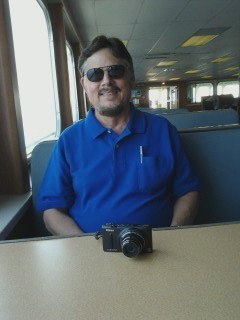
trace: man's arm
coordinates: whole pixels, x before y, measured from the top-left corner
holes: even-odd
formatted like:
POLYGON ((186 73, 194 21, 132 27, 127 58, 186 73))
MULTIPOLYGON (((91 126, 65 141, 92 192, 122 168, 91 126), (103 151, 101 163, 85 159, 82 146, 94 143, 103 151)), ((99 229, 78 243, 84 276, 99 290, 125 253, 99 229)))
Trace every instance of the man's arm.
POLYGON ((63 235, 61 236, 70 235, 81 235, 85 233, 78 227, 78 226, 71 217, 64 212, 64 210, 60 209, 49 209, 44 211, 43 217, 45 225, 47 229, 51 234, 56 235, 63 235))
POLYGON ((195 218, 197 214, 198 204, 199 193, 196 191, 192 192, 190 192, 183 196, 178 198, 174 206, 172 222, 171 221, 171 226, 184 225, 188 225, 193 223, 195 218))

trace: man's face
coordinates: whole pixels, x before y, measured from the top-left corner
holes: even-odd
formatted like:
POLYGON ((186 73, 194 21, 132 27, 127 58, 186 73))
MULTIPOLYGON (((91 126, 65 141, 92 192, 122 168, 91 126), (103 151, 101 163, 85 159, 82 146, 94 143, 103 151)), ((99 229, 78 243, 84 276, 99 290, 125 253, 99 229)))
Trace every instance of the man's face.
POLYGON ((129 102, 131 97, 131 90, 133 89, 135 82, 133 71, 131 69, 124 60, 115 57, 109 49, 105 48, 98 51, 88 58, 83 67, 84 71, 84 77, 81 78, 81 83, 87 94, 89 99, 95 110, 99 114, 105 116, 114 116, 119 114, 129 106, 129 102), (107 68, 103 68, 104 72, 104 76, 100 81, 96 82, 91 82, 87 77, 86 73, 89 69, 109 66, 113 65, 124 65, 126 68, 123 76, 119 79, 115 79, 108 74, 107 68))

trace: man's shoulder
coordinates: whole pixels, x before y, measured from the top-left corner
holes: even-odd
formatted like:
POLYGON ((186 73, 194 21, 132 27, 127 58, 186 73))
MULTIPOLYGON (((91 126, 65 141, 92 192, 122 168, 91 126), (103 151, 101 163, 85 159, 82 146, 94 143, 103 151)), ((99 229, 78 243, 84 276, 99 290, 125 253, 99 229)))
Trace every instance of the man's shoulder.
POLYGON ((82 140, 79 138, 84 136, 84 127, 85 119, 82 119, 71 125, 64 130, 61 134, 58 140, 58 144, 59 148, 62 148, 69 151, 71 150, 74 151, 77 146, 78 146, 80 141, 82 140))
POLYGON ((66 135, 71 135, 76 133, 82 130, 84 126, 85 122, 86 119, 84 118, 85 119, 81 119, 76 122, 68 127, 63 131, 61 135, 65 136, 66 135))

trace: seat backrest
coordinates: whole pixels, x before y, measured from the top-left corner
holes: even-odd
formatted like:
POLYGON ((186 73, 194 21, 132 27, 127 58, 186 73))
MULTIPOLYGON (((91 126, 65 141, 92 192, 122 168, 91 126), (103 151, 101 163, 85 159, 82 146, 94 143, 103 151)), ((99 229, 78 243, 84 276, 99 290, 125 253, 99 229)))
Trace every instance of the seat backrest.
POLYGON ((37 197, 41 183, 49 161, 52 152, 55 144, 57 140, 52 140, 46 141, 40 143, 34 148, 32 152, 31 163, 31 169, 32 191, 32 198, 34 210, 34 214, 35 232, 37 236, 49 235, 43 223, 41 214, 36 210, 36 205, 37 197))
POLYGON ((183 113, 167 114, 161 114, 166 118, 179 130, 190 128, 201 127, 213 126, 224 125, 235 124, 239 124, 239 119, 238 114, 235 110, 231 109, 224 110, 216 110, 196 111, 183 113))
POLYGON ((189 110, 185 108, 169 109, 163 109, 159 108, 157 109, 153 109, 152 113, 157 114, 167 114, 165 115, 171 114, 186 113, 190 112, 189 111, 189 110))
POLYGON ((200 201, 199 215, 196 224, 209 223, 213 223, 233 221, 240 221, 240 132, 240 127, 238 127, 211 129, 202 129, 185 132, 180 133, 186 151, 194 168, 196 169, 202 182, 202 188, 200 201))
POLYGON ((34 148, 32 152, 31 163, 31 168, 32 190, 32 195, 34 208, 36 208, 36 201, 38 192, 45 172, 52 152, 55 144, 57 140, 52 140, 50 141, 45 141, 40 143, 34 148))
POLYGON ((151 108, 147 108, 139 107, 138 109, 142 111, 151 113, 156 114, 169 114, 184 113, 189 112, 189 110, 185 108, 170 109, 162 108, 157 108, 155 109, 151 108))

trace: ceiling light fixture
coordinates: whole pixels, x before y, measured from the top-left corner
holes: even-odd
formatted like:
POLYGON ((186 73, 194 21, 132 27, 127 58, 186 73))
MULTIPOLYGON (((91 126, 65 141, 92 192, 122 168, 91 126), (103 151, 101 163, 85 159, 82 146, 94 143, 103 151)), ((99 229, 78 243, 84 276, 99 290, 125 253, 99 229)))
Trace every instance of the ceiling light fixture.
POLYGON ((220 57, 216 59, 211 61, 213 63, 220 63, 225 62, 229 60, 233 59, 233 57, 229 57, 225 56, 226 57, 220 57))
POLYGON ((227 71, 234 71, 239 69, 239 67, 230 67, 225 69, 227 71))
POLYGON ((218 28, 212 28, 200 29, 182 44, 181 47, 188 47, 201 46, 206 44, 211 41, 224 32, 230 28, 231 27, 222 27, 218 28))
POLYGON ((192 74, 197 73, 201 70, 189 70, 184 73, 188 74, 192 74))
POLYGON ((175 64, 179 61, 162 61, 158 63, 156 67, 166 66, 170 66, 175 64))
POLYGON ((209 42, 211 41, 219 35, 206 35, 204 36, 193 36, 190 38, 185 42, 181 45, 181 47, 185 47, 200 46, 204 45, 209 42))

